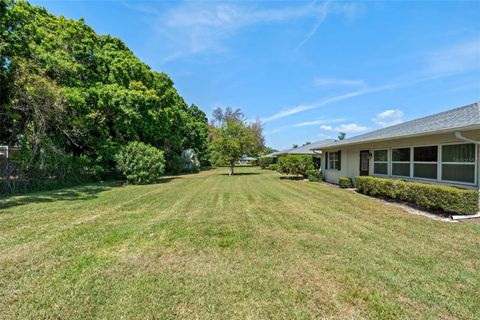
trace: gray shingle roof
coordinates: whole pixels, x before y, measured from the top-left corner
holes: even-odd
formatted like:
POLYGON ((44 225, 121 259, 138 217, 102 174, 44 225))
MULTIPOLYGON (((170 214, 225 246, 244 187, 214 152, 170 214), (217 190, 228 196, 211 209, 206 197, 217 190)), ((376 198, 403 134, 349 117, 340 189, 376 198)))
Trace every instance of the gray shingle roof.
POLYGON ((480 127, 480 101, 472 104, 425 117, 384 128, 347 139, 334 142, 329 146, 340 146, 375 141, 394 139, 398 138, 452 131, 456 129, 480 127))
POLYGON ((265 155, 264 157, 273 157, 288 154, 319 154, 311 149, 320 149, 336 141, 332 139, 324 139, 326 140, 317 141, 300 147, 287 149, 265 155))

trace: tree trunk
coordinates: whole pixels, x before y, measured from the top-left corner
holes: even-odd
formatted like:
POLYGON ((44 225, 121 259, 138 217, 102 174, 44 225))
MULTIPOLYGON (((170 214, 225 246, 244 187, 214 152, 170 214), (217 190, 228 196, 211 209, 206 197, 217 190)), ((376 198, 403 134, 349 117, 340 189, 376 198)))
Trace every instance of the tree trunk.
POLYGON ((230 162, 229 176, 232 176, 234 173, 234 162, 232 159, 230 162))

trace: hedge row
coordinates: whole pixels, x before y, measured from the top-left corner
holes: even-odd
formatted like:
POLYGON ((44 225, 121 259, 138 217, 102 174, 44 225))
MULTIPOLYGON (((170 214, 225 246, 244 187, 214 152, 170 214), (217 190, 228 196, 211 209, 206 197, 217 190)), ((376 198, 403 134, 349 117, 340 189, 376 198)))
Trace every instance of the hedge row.
POLYGON ((462 189, 454 187, 437 185, 432 185, 424 183, 410 182, 394 179, 388 179, 366 176, 356 177, 356 188, 361 193, 373 196, 395 199, 415 204, 430 210, 440 210, 447 213, 454 214, 473 214, 478 212, 478 191, 462 189))
POLYGON ((274 158, 272 157, 260 157, 258 160, 260 168, 263 169, 267 169, 270 165, 274 163, 274 158))
POLYGON ((351 178, 347 177, 340 177, 339 180, 339 186, 342 188, 352 188, 354 186, 351 178))

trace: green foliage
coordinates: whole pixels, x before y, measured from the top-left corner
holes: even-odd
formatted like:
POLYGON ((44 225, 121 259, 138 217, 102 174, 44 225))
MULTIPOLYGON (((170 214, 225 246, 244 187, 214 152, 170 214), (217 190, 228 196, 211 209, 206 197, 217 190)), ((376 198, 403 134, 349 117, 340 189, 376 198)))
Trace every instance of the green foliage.
POLYGON ((292 175, 302 176, 306 178, 308 171, 314 169, 313 161, 312 156, 308 155, 289 155, 283 156, 278 158, 278 171, 283 174, 292 175))
POLYGON ((214 112, 214 125, 210 126, 210 140, 211 142, 209 147, 211 162, 217 165, 222 164, 228 164, 230 167, 230 176, 233 172, 234 164, 244 155, 256 155, 264 149, 262 129, 260 124, 256 122, 250 124, 245 121, 243 113, 238 109, 234 111, 227 108, 225 112, 218 108, 214 112))
POLYGON ((2 1, 0 7, 0 87, 0 106, 2 113, 0 120, 0 143, 11 145, 20 144, 18 137, 27 135, 35 158, 38 158, 39 146, 45 138, 59 150, 74 157, 85 157, 91 160, 96 172, 104 177, 115 171, 115 156, 124 145, 131 141, 140 141, 165 151, 165 158, 169 167, 175 167, 184 150, 193 149, 199 161, 205 161, 208 156, 207 144, 208 124, 205 113, 194 105, 188 106, 174 87, 173 81, 164 73, 155 72, 139 60, 119 38, 99 35, 82 20, 76 21, 52 15, 42 8, 33 6, 23 1, 2 1))
POLYGON ((338 182, 340 187, 343 188, 352 188, 354 186, 351 178, 347 177, 340 177, 338 182))
POLYGON ((478 191, 462 189, 454 187, 413 182, 409 182, 395 179, 388 179, 373 177, 362 177, 356 177, 356 187, 359 192, 373 196, 390 198, 415 204, 430 210, 440 210, 447 213, 456 214, 472 214, 478 212, 478 191))
POLYGON ((260 157, 258 160, 260 168, 265 169, 267 169, 272 163, 273 165, 274 158, 270 157, 260 157))
POLYGON ((118 171, 130 182, 134 184, 144 184, 158 182, 165 170, 165 164, 164 153, 156 148, 140 142, 131 142, 115 156, 118 171))
POLYGON ((270 164, 268 167, 268 169, 274 171, 278 171, 279 169, 278 164, 270 164))
POLYGON ((319 182, 323 180, 322 174, 320 170, 316 169, 309 169, 307 172, 307 176, 309 181, 315 182, 319 182))

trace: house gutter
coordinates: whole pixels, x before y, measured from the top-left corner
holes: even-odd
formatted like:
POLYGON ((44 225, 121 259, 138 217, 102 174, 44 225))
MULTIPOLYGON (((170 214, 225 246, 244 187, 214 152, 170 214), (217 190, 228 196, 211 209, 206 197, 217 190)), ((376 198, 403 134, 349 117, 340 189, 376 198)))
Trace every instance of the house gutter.
POLYGON ((461 131, 456 131, 455 133, 455 137, 461 140, 472 143, 479 145, 480 145, 480 141, 474 140, 463 136, 461 131))

